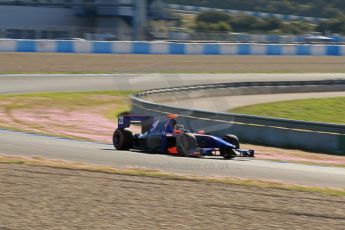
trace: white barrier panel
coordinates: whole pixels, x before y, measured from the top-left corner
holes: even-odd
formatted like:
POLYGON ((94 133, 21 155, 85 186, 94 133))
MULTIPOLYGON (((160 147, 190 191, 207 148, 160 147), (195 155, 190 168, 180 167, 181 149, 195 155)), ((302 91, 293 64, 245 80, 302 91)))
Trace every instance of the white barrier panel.
POLYGON ((112 53, 117 54, 131 54, 132 52, 132 46, 131 42, 116 42, 112 43, 112 53))
POLYGON ((18 43, 14 40, 0 40, 0 52, 15 52, 16 50, 16 45, 18 43))
POLYGON ((262 44, 254 44, 250 47, 252 47, 252 49, 251 53, 254 55, 267 55, 267 46, 262 44))
POLYGON ((238 53, 238 46, 235 44, 220 44, 220 54, 223 55, 237 55, 238 53))
POLYGON ((296 46, 294 45, 282 45, 282 55, 296 55, 296 46))
POLYGON ((326 51, 325 47, 326 48, 327 47, 320 45, 313 45, 311 48, 311 55, 316 56, 323 56, 327 54, 326 51))
POLYGON ((186 49, 185 54, 195 55, 199 55, 204 54, 203 51, 203 49, 204 45, 202 44, 190 43, 192 44, 186 44, 186 49))
POLYGON ((55 52, 57 48, 56 46, 56 42, 55 42, 51 40, 38 40, 37 43, 37 52, 55 52))
POLYGON ((76 53, 92 53, 93 51, 93 46, 92 42, 84 41, 86 42, 81 42, 75 41, 74 44, 74 49, 76 53))
POLYGON ((151 53, 154 54, 168 54, 169 52, 169 45, 166 43, 152 43, 151 46, 151 53))

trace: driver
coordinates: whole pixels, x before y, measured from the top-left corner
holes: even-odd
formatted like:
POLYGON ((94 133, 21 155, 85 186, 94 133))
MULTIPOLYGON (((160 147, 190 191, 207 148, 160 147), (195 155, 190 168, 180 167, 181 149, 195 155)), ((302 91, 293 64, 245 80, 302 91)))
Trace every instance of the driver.
POLYGON ((174 133, 183 133, 185 129, 183 125, 181 124, 176 124, 175 126, 174 133))
POLYGON ((164 126, 164 129, 161 135, 161 145, 160 152, 162 153, 166 153, 166 149, 168 144, 167 143, 167 135, 169 136, 173 134, 175 131, 175 129, 177 122, 175 118, 176 117, 168 117, 168 118, 164 126))

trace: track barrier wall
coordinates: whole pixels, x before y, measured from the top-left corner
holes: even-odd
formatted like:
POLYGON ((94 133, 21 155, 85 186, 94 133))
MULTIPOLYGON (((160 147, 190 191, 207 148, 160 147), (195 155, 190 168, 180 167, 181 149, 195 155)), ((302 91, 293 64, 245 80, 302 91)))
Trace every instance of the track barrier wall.
POLYGON ((76 41, 68 40, 20 40, 0 39, 0 52, 45 52, 68 53, 84 53, 107 54, 162 54, 185 55, 266 55, 321 56, 345 56, 345 45, 325 44, 270 44, 248 43, 183 43, 161 42, 148 42, 116 41, 88 41, 80 40, 76 41))
MULTIPOLYGON (((150 102, 146 99, 154 96, 161 97, 168 96, 185 91, 184 96, 190 93, 201 92, 211 90, 217 91, 224 90, 238 92, 245 91, 249 94, 269 93, 304 92, 326 91, 341 91, 345 90, 345 80, 332 80, 328 81, 318 81, 308 82, 304 81, 286 82, 269 82, 261 83, 255 82, 206 85, 172 88, 146 91, 132 96, 133 114, 140 115, 146 115, 163 116, 167 114, 178 114, 180 122, 193 131, 203 130, 207 133, 222 135, 230 133, 238 136, 242 142, 279 147, 300 149, 309 151, 322 152, 334 154, 345 155, 345 125, 331 124, 314 122, 298 121, 283 119, 234 114, 211 112, 163 105, 158 103, 150 102)), ((204 94, 208 94, 204 92, 198 95, 204 94)))

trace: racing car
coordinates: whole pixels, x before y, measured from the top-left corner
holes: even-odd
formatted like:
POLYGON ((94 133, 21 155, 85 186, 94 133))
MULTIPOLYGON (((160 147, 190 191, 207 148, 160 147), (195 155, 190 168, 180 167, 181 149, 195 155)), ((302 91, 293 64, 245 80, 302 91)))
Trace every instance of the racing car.
POLYGON ((177 115, 167 115, 166 117, 140 116, 133 116, 127 115, 118 117, 118 126, 113 135, 113 145, 118 150, 137 150, 154 153, 168 154, 180 156, 194 157, 213 156, 221 156, 228 160, 237 157, 254 157, 254 150, 241 150, 238 138, 234 135, 229 134, 222 137, 218 137, 213 135, 207 135, 202 130, 196 133, 194 133, 187 129, 181 124, 177 124, 177 115), (135 134, 129 129, 132 125, 137 127, 141 127, 140 133, 135 134))

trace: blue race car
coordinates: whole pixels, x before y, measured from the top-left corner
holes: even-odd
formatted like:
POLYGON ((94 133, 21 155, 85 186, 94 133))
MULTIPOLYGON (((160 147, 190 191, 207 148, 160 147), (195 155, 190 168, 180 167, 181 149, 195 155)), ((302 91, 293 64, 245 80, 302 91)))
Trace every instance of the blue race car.
POLYGON ((254 150, 240 150, 240 144, 237 137, 229 134, 221 138, 216 136, 203 134, 203 132, 195 133, 185 129, 183 125, 177 123, 177 115, 169 115, 166 117, 158 119, 151 116, 131 116, 120 116, 118 120, 118 126, 113 135, 113 145, 118 150, 130 150, 130 149, 143 151, 182 156, 196 157, 205 156, 221 156, 227 159, 238 157, 254 157, 254 150), (128 128, 133 125, 133 126, 141 126, 141 132, 138 134, 134 134, 128 128))

